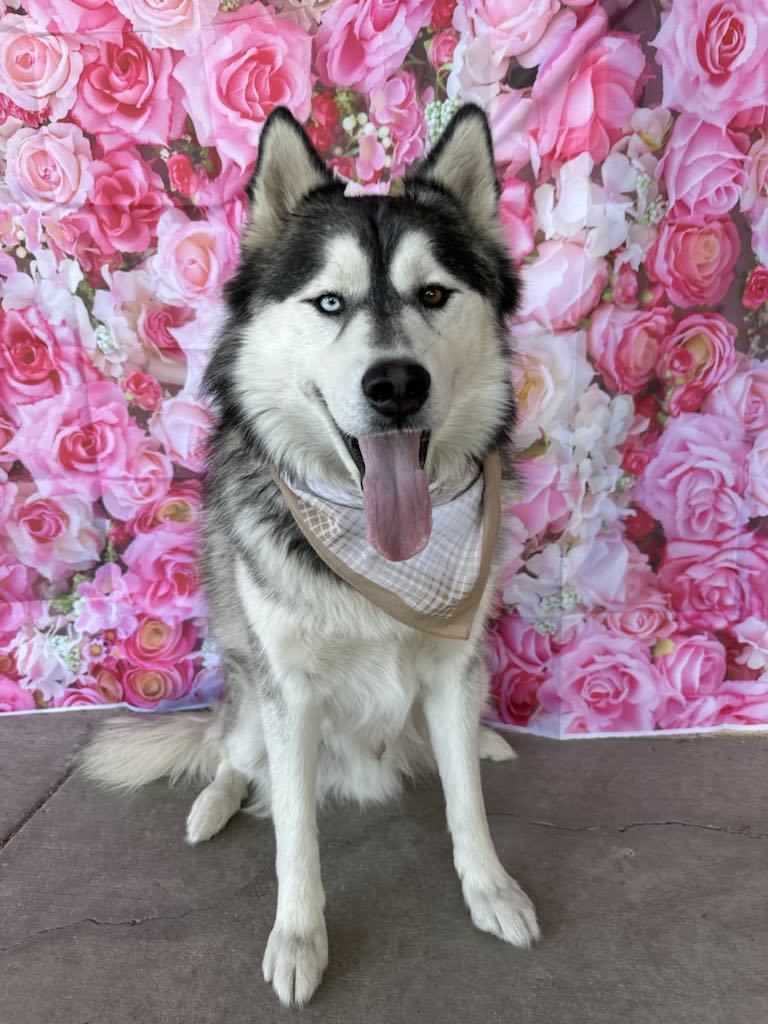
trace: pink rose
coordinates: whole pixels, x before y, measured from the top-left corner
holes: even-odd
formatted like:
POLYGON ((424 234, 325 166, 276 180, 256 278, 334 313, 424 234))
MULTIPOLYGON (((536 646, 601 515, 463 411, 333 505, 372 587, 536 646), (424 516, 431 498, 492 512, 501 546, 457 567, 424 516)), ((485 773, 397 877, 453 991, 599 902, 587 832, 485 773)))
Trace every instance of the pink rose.
POLYGON ((198 637, 198 630, 191 621, 177 622, 171 624, 147 615, 141 615, 135 629, 127 639, 124 645, 125 657, 131 661, 152 668, 164 668, 174 665, 189 655, 193 649, 198 637))
POLYGON ((68 688, 54 698, 51 706, 59 708, 81 707, 97 705, 103 705, 109 703, 116 703, 122 698, 111 699, 110 695, 101 689, 95 687, 78 685, 68 688))
POLYGON ((217 297, 224 278, 229 268, 229 247, 226 229, 223 225, 207 220, 192 221, 181 211, 174 207, 163 214, 157 226, 158 246, 157 253, 149 262, 150 272, 156 275, 158 283, 156 290, 157 295, 172 302, 190 303, 217 297))
POLYGON ((368 92, 380 85, 393 72, 399 68, 412 45, 419 30, 429 23, 433 0, 338 0, 324 15, 317 33, 315 64, 321 80, 328 86, 353 88, 359 91, 368 92))
POLYGON ((725 701, 718 724, 751 725, 764 725, 768 717, 768 686, 765 679, 756 682, 751 680, 742 682, 734 680, 725 683, 725 692, 720 695, 720 699, 725 701))
POLYGON ((656 665, 667 686, 663 689, 661 699, 655 715, 657 725, 663 728, 680 728, 679 722, 686 720, 685 710, 688 704, 703 697, 717 695, 725 679, 726 669, 725 649, 718 641, 703 634, 696 634, 691 636, 677 635, 667 638, 666 647, 673 645, 671 649, 657 658, 656 665))
POLYGON ((549 677, 537 692, 543 714, 540 721, 549 721, 558 733, 617 732, 649 730, 653 727, 653 713, 659 701, 660 680, 646 647, 636 640, 614 635, 596 624, 576 637, 552 660, 549 677))
POLYGON ((677 119, 666 147, 664 156, 657 168, 657 177, 663 177, 670 205, 683 214, 695 213, 701 217, 718 217, 724 215, 738 202, 745 179, 743 167, 744 154, 734 143, 732 138, 723 127, 702 122, 690 115, 684 114, 677 119))
POLYGON ((588 151, 596 163, 604 160, 613 145, 628 131, 647 74, 645 57, 636 37, 625 33, 604 33, 607 23, 605 12, 599 7, 591 11, 576 30, 564 36, 553 53, 547 56, 537 75, 531 94, 538 109, 538 124, 536 138, 541 156, 548 161, 566 160, 588 151))
POLYGON ((756 359, 750 360, 737 353, 734 365, 731 373, 722 378, 717 388, 705 398, 703 410, 735 419, 743 423, 749 437, 754 437, 763 430, 768 429, 768 364, 756 359))
POLYGON ((153 411, 157 409, 163 400, 163 390, 156 378, 152 376, 139 371, 134 371, 123 380, 123 387, 127 401, 146 411, 153 411))
POLYGON ((198 560, 198 546, 195 534, 190 530, 178 530, 164 525, 148 533, 139 534, 130 544, 121 557, 128 569, 126 580, 131 592, 136 610, 172 624, 187 618, 201 616, 203 609, 198 560))
POLYGON ((110 248, 106 253, 95 239, 93 233, 100 234, 94 211, 90 208, 86 207, 57 222, 58 232, 52 241, 50 227, 47 228, 48 238, 52 247, 59 257, 63 254, 73 256, 80 265, 89 284, 95 289, 102 287, 104 282, 103 270, 117 270, 122 265, 122 257, 110 248))
POLYGON ((144 438, 144 431, 130 418, 123 395, 115 384, 99 381, 77 389, 69 389, 53 398, 42 400, 19 409, 20 428, 7 450, 22 461, 37 482, 55 480, 61 493, 76 493, 92 501, 101 496, 102 490, 110 481, 123 480, 130 457, 144 438))
POLYGON ((13 461, 12 457, 6 450, 7 446, 15 434, 15 426, 9 417, 0 410, 0 468, 9 469, 13 461))
POLYGON ((183 103, 195 126, 198 141, 204 146, 215 146, 220 156, 234 161, 243 169, 254 161, 261 128, 269 113, 277 106, 286 105, 301 122, 309 117, 311 98, 311 38, 305 30, 292 22, 277 18, 269 9, 260 8, 257 18, 247 6, 243 10, 218 16, 213 26, 213 34, 203 49, 202 57, 183 57, 176 67, 174 74, 184 91, 183 103))
POLYGON ((36 703, 32 693, 22 688, 19 683, 4 674, 0 674, 0 713, 11 712, 32 711, 36 709, 36 703))
MULTIPOLYGON (((608 628, 611 632, 650 644, 660 637, 667 637, 675 628, 668 595, 658 589, 655 574, 648 563, 648 559, 635 546, 624 541, 624 552, 615 542, 623 540, 617 531, 613 531, 612 543, 604 546, 604 553, 615 561, 617 572, 612 573, 619 578, 607 591, 604 600, 606 609, 598 614, 598 621, 608 628)), ((591 555, 583 563, 589 579, 591 555)), ((639 514, 644 515, 641 509, 636 509, 631 521, 639 514)), ((628 527, 625 535, 631 539, 633 534, 628 527)))
POLYGON ((24 624, 31 619, 41 614, 43 604, 36 599, 31 585, 34 574, 24 565, 20 563, 0 546, 0 645, 4 645, 15 638, 24 624))
POLYGON ((178 524, 177 528, 182 529, 193 527, 199 514, 201 503, 201 484, 197 479, 173 483, 165 496, 144 506, 136 516, 126 524, 132 534, 151 531, 161 524, 173 529, 173 524, 178 524))
POLYGON ((76 86, 83 64, 79 51, 79 44, 76 40, 42 32, 28 17, 6 14, 3 18, 3 31, 0 35, 0 87, 11 100, 26 110, 38 112, 57 120, 65 116, 74 102, 76 86))
POLYGON ((681 628, 694 630, 727 631, 751 615, 763 619, 768 615, 768 591, 765 586, 768 560, 764 543, 752 533, 743 533, 730 540, 705 543, 677 541, 668 543, 658 575, 661 586, 670 594, 681 628))
POLYGON ((560 330, 574 326, 593 309, 608 281, 608 269, 606 260, 589 256, 579 241, 553 239, 540 244, 536 262, 522 266, 523 296, 521 316, 532 317, 548 329, 560 330))
POLYGON ((551 21, 560 8, 560 0, 470 0, 464 6, 472 35, 482 41, 494 63, 523 55, 539 43, 551 21))
POLYGON ((634 501, 662 524, 668 540, 679 539, 707 542, 729 542, 747 521, 748 515, 743 497, 746 481, 746 465, 747 449, 741 424, 725 417, 703 414, 685 413, 668 421, 659 441, 655 454, 636 484, 633 495, 634 501))
POLYGON ((672 5, 664 20, 660 31, 652 43, 663 71, 663 106, 692 113, 704 120, 725 125, 739 112, 764 103, 768 90, 768 78, 765 59, 767 45, 768 7, 764 0, 683 0, 672 5))
POLYGON ((128 668, 125 672, 123 678, 124 699, 129 705, 146 708, 153 708, 161 702, 177 700, 190 691, 194 677, 194 667, 191 661, 182 661, 174 666, 168 665, 162 668, 150 668, 142 666, 128 668))
POLYGON ((508 244, 511 258, 516 261, 520 261, 534 250, 534 237, 535 230, 534 225, 531 184, 509 176, 504 182, 500 200, 500 218, 508 244))
POLYGON ((601 530, 594 535, 569 543, 563 557, 563 571, 569 585, 578 595, 581 604, 613 610, 626 608, 627 588, 631 567, 645 564, 643 557, 615 523, 601 530))
POLYGON ((159 411, 153 417, 150 428, 153 436, 162 444, 170 457, 179 464, 195 472, 200 472, 204 469, 209 435, 213 424, 213 418, 209 410, 203 405, 182 392, 174 397, 166 399, 159 411))
POLYGON ((385 166, 387 158, 386 152, 381 142, 375 134, 362 135, 359 141, 359 154, 355 161, 355 173, 362 183, 377 183, 381 172, 385 166))
POLYGON ((764 430, 755 437, 752 447, 747 458, 747 484, 746 495, 749 517, 755 517, 768 516, 768 430, 764 430))
POLYGON ((327 91, 323 91, 313 94, 311 111, 312 123, 305 127, 316 150, 328 155, 339 136, 339 129, 340 111, 332 93, 327 91))
POLYGON ((184 354, 174 333, 176 329, 194 320, 194 312, 188 308, 171 304, 160 305, 154 304, 142 305, 137 324, 137 332, 143 344, 162 359, 184 359, 184 354))
POLYGON ((8 504, 2 529, 6 534, 9 550, 21 561, 51 581, 68 576, 74 571, 87 569, 99 560, 106 538, 106 520, 95 516, 91 503, 73 495, 50 496, 31 483, 10 484, 6 483, 8 504))
POLYGON ((173 477, 173 466, 168 456, 158 449, 157 442, 146 441, 139 444, 126 461, 124 474, 105 478, 103 482, 102 501, 109 514, 118 519, 128 519, 148 502, 155 502, 167 493, 173 477))
POLYGON ((678 306, 714 305, 722 300, 729 288, 740 246, 736 227, 730 219, 712 219, 696 214, 683 216, 672 215, 662 223, 657 239, 647 258, 646 267, 650 277, 663 285, 670 300, 678 306))
POLYGON ((741 198, 741 210, 748 214, 751 221, 757 221, 768 205, 768 131, 764 128, 750 149, 746 161, 746 178, 741 198))
POLYGON ((579 493, 579 480, 569 465, 560 464, 548 454, 535 458, 526 459, 519 467, 524 481, 523 500, 516 502, 513 509, 515 515, 524 525, 529 537, 536 537, 545 532, 558 533, 565 528, 579 493))
POLYGON ((458 37, 454 31, 447 29, 440 32, 433 37, 430 43, 428 51, 428 58, 431 65, 437 70, 451 63, 458 39, 458 37))
MULTIPOLYGON (((112 37, 96 38, 93 45, 84 45, 82 50, 85 66, 78 85, 78 96, 71 115, 83 128, 98 137, 103 148, 122 145, 126 142, 163 145, 181 133, 185 113, 179 102, 179 88, 172 75, 174 56, 170 50, 148 50, 140 37, 125 28, 117 40, 112 37)), ((198 61, 198 75, 202 82, 206 80, 198 61)))
POLYGON ((111 631, 117 637, 126 637, 136 628, 137 620, 132 608, 131 594, 125 579, 116 563, 107 563, 96 570, 92 581, 82 581, 77 588, 77 599, 75 605, 76 618, 74 624, 78 631, 92 635, 96 635, 111 631))
POLYGON ((35 113, 25 110, 13 103, 10 99, 4 92, 0 92, 0 126, 18 121, 22 124, 32 127, 36 127, 44 121, 44 115, 40 113, 35 113))
POLYGON ((125 20, 115 9, 111 0, 25 0, 23 5, 28 14, 39 24, 56 34, 62 33, 87 35, 97 31, 100 35, 119 34, 125 20))
POLYGON ((659 589, 655 576, 646 559, 638 552, 630 557, 623 588, 623 606, 600 613, 598 620, 612 632, 649 645, 675 631, 675 626, 667 595, 659 589))
POLYGON ((735 362, 736 328, 718 313, 694 313, 683 317, 678 323, 675 330, 664 338, 660 350, 656 373, 667 388, 668 412, 673 416, 700 408, 703 398, 715 389, 730 372, 735 362))
POLYGON ((536 120, 536 113, 533 102, 522 90, 514 90, 503 88, 490 102, 488 112, 494 143, 494 156, 498 165, 506 167, 509 173, 515 173, 532 161, 532 152, 535 148, 532 139, 532 133, 536 120))
POLYGON ((638 304, 638 281, 637 274, 629 262, 623 262, 620 266, 616 267, 612 284, 613 301, 620 309, 635 309, 638 304))
MULTIPOLYGON (((92 663, 88 666, 87 674, 84 678, 85 685, 81 685, 81 690, 89 689, 94 695, 99 695, 104 703, 117 703, 123 699, 123 688, 119 676, 120 668, 111 657, 106 662, 92 663)), ((94 698, 94 703, 99 702, 94 698)))
POLYGON ((204 35, 218 11, 218 0, 165 0, 160 4, 155 0, 114 0, 115 6, 131 23, 135 32, 141 33, 149 46, 156 48, 170 48, 182 50, 189 54, 196 53, 200 50, 204 35))
POLYGON ((728 663, 728 672, 732 678, 743 680, 754 680, 762 676, 767 682, 766 668, 768 670, 768 623, 755 617, 749 617, 735 627, 727 645, 728 663))
POLYGON ((371 120, 375 126, 388 126, 393 145, 390 153, 391 159, 390 176, 400 176, 406 167, 422 155, 426 128, 423 111, 418 99, 416 78, 411 71, 399 71, 379 87, 371 91, 369 111, 371 120))
POLYGON ((198 193, 201 182, 201 176, 194 169, 186 153, 174 153, 168 158, 167 163, 170 184, 173 189, 186 197, 192 197, 198 193))
POLYGON ((768 267, 758 265, 751 271, 742 299, 742 303, 747 309, 754 310, 759 309, 768 299, 768 267))
POLYGON ((589 350, 609 389, 614 392, 635 394, 643 390, 654 374, 660 345, 673 326, 673 313, 671 308, 660 306, 650 310, 625 311, 604 303, 593 314, 588 333, 589 350))
POLYGON ((430 27, 436 30, 447 28, 451 25, 457 4, 457 0, 435 0, 430 22, 430 27))
POLYGON ((66 323, 52 326, 39 306, 28 306, 21 309, 0 310, 0 401, 13 416, 18 406, 59 395, 66 387, 73 388, 98 379, 98 375, 90 361, 83 352, 79 339, 66 323))
POLYGON ((28 206, 57 218, 77 210, 83 203, 93 184, 90 144, 76 124, 52 123, 39 128, 21 127, 11 136, 6 145, 6 180, 8 188, 14 198, 23 205, 28 206))
POLYGON ((518 614, 507 614, 502 617, 488 638, 488 657, 493 696, 502 719, 512 724, 525 726, 538 705, 537 692, 545 678, 554 652, 551 638, 538 632, 530 623, 525 623, 518 614))
POLYGON ((86 210, 94 215, 90 225, 91 234, 103 252, 117 251, 135 253, 147 250, 155 239, 158 219, 169 204, 162 180, 142 159, 138 151, 132 147, 108 151, 104 159, 95 161, 92 166, 95 184, 86 210))

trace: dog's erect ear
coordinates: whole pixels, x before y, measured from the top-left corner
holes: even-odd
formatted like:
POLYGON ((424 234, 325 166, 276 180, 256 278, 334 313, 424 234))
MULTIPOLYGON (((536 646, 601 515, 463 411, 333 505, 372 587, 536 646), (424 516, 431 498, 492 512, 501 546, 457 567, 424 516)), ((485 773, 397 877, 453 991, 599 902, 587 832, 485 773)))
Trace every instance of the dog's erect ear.
POLYGON ((337 181, 319 156, 299 123, 285 107, 277 107, 267 118, 260 137, 258 161, 248 189, 250 201, 250 214, 243 242, 248 249, 269 246, 275 241, 286 221, 306 196, 313 191, 337 181))
POLYGON ((428 156, 406 176, 406 187, 418 186, 420 182, 428 184, 433 183, 446 190, 462 203, 476 227, 485 229, 497 225, 499 189, 495 173, 491 134, 485 114, 478 106, 468 104, 461 107, 453 117, 438 142, 428 156))

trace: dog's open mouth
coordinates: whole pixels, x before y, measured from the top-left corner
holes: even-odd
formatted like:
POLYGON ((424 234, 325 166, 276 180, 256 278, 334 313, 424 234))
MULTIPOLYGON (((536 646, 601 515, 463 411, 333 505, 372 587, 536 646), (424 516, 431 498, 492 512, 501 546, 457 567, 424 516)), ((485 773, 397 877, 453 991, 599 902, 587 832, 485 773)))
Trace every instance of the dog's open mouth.
MULTIPOLYGON (((357 438, 347 434, 340 432, 343 440, 360 474, 361 482, 365 474, 365 462, 357 438)), ((430 431, 425 430, 420 433, 419 462, 421 468, 423 469, 425 465, 430 439, 430 431)))
POLYGON ((383 434, 354 437, 342 435, 352 458, 360 473, 363 487, 363 502, 368 540, 377 551, 391 561, 402 561, 413 557, 425 547, 430 537, 432 518, 428 481, 424 468, 430 439, 429 432, 393 430, 383 434))

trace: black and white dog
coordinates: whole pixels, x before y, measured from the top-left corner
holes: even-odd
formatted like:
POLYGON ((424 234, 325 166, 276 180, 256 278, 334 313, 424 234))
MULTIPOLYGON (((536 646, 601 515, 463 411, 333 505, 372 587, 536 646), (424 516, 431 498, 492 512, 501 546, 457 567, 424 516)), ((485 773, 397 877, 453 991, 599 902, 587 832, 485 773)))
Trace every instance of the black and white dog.
POLYGON ((532 903, 500 864, 490 837, 481 790, 479 757, 513 758, 503 739, 479 725, 489 685, 482 644, 498 567, 498 481, 511 482, 511 434, 516 415, 504 321, 515 308, 518 291, 498 222, 498 191, 487 119, 477 107, 462 107, 428 157, 408 174, 398 195, 348 197, 287 110, 275 110, 264 127, 238 272, 228 287, 229 319, 212 357, 205 384, 218 412, 206 488, 203 558, 214 631, 227 667, 228 702, 220 711, 107 728, 85 753, 84 770, 104 783, 131 788, 165 775, 196 774, 209 782, 189 812, 186 837, 191 844, 213 837, 245 801, 273 817, 277 849, 278 909, 263 961, 264 974, 284 1004, 305 1004, 318 986, 328 961, 315 806, 327 795, 375 802, 397 794, 403 777, 437 764, 444 790, 456 868, 474 925, 517 946, 528 946, 539 934, 532 903))

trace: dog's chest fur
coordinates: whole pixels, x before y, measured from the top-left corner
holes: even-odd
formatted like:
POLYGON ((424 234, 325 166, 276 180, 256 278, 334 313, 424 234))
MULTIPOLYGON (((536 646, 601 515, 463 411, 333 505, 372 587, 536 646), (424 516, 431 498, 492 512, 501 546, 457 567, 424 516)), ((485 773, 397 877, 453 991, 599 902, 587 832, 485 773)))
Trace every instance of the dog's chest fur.
POLYGON ((433 637, 398 622, 338 578, 314 554, 286 509, 266 466, 255 469, 252 456, 233 430, 218 438, 219 451, 209 483, 206 504, 204 564, 215 633, 226 655, 233 721, 243 720, 244 708, 252 706, 256 718, 258 703, 266 697, 280 700, 282 687, 312 688, 314 698, 322 697, 326 722, 326 748, 334 748, 339 765, 356 765, 388 753, 375 770, 385 776, 374 787, 351 777, 345 780, 359 800, 389 796, 396 786, 392 774, 411 770, 420 759, 414 711, 429 679, 446 672, 468 670, 479 649, 493 581, 489 581, 472 636, 467 641, 433 637))

